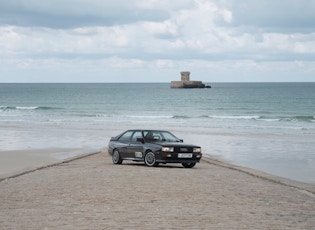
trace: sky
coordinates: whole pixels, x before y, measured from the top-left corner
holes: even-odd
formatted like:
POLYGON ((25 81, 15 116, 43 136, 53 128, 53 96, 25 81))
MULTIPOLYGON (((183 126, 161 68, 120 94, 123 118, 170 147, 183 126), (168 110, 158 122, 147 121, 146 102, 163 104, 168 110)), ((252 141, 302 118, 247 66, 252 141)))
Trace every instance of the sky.
POLYGON ((180 71, 191 71, 191 80, 200 80, 206 82, 315 82, 315 0, 145 0, 0 0, 0 83, 11 82, 168 82, 180 79, 180 71))

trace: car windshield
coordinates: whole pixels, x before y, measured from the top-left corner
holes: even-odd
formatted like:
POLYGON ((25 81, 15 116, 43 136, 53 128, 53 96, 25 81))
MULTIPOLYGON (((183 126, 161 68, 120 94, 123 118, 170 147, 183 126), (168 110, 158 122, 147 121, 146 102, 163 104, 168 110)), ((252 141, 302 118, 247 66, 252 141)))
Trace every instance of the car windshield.
POLYGON ((143 133, 146 141, 155 141, 172 142, 180 142, 180 140, 175 136, 171 133, 167 131, 144 131, 143 133))

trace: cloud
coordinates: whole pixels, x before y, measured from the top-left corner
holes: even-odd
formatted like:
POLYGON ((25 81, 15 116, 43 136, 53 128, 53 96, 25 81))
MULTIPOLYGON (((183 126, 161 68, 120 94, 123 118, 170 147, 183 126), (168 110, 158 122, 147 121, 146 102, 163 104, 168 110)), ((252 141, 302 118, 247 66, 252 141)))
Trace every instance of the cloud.
POLYGON ((288 0, 284 1, 280 0, 269 0, 257 2, 250 0, 231 0, 229 1, 223 1, 225 7, 233 10, 233 18, 231 26, 249 26, 263 29, 267 31, 291 33, 292 32, 301 32, 301 33, 314 31, 315 27, 314 20, 315 22, 315 1, 313 0, 308 1, 304 0, 288 0))
POLYGON ((7 25, 5 24, 20 26, 33 26, 55 28, 70 28, 92 26, 107 26, 125 24, 129 24, 137 21, 148 20, 153 21, 167 18, 167 13, 158 9, 148 9, 144 10, 137 6, 137 1, 129 1, 119 0, 111 1, 93 0, 89 1, 85 0, 56 0, 52 1, 48 0, 43 0, 39 1, 35 0, 12 0, 8 1, 0 1, 0 24, 7 25))
MULTIPOLYGON (((8 1, 0 1, 0 70, 0 82, 3 75, 28 77, 40 75, 41 71, 46 73, 49 80, 55 72, 60 76, 78 76, 84 82, 84 75, 104 81, 102 70, 110 73, 117 78, 126 79, 126 72, 134 73, 138 82, 141 78, 148 80, 147 74, 152 72, 152 78, 162 73, 167 77, 171 71, 176 73, 183 69, 189 69, 205 76, 209 71, 230 81, 237 75, 240 81, 252 72, 258 76, 271 73, 272 71, 281 72, 276 63, 282 68, 290 69, 294 67, 296 71, 292 71, 306 76, 307 81, 314 72, 315 55, 315 29, 313 23, 315 16, 315 1, 301 0, 289 0, 285 2, 278 0, 260 2, 249 0, 141 0, 127 1, 117 0, 113 1, 91 0, 57 0, 53 1, 43 0, 12 0, 8 1)), ((32 77, 32 79, 43 79, 40 77, 32 77)))

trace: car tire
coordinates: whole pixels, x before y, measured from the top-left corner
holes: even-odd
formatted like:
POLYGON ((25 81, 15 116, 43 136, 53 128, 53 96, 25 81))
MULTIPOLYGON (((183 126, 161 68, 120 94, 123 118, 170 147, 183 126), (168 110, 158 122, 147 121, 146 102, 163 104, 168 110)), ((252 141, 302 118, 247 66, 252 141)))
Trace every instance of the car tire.
POLYGON ((112 158, 113 164, 122 164, 123 160, 121 159, 119 151, 116 149, 115 149, 112 155, 112 158))
POLYGON ((197 164, 195 163, 182 163, 183 167, 186 168, 192 168, 197 164))
POLYGON ((144 162, 146 166, 153 167, 158 166, 158 164, 160 163, 156 162, 156 158, 154 153, 150 151, 146 153, 144 158, 144 162))

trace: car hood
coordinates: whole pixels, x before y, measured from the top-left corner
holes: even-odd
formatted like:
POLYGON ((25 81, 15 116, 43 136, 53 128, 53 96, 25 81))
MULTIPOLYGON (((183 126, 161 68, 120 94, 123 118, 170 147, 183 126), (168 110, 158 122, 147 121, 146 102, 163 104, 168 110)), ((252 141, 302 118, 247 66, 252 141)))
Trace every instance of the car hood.
POLYGON ((165 147, 191 147, 196 148, 194 147, 199 147, 201 146, 191 145, 193 144, 188 144, 181 142, 166 142, 160 141, 162 142, 148 142, 151 144, 157 145, 165 147))

